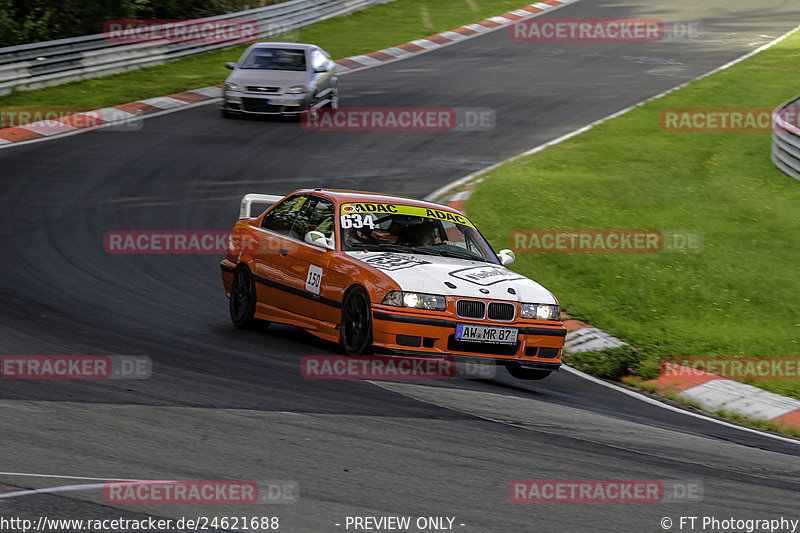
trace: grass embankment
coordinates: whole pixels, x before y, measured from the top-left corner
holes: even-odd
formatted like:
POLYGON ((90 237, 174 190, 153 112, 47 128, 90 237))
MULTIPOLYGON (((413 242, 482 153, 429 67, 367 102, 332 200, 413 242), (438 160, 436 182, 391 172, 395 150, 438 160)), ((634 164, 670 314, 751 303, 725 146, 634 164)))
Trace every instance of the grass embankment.
MULTIPOLYGON (((662 131, 660 123, 661 110, 673 108, 773 108, 799 92, 800 78, 796 68, 800 34, 794 36, 736 66, 696 82, 527 159, 509 163, 492 172, 465 205, 470 216, 497 248, 509 247, 509 233, 516 229, 650 228, 699 230, 704 234, 704 249, 691 253, 518 253, 515 269, 538 280, 556 294, 567 312, 630 343, 642 351, 626 349, 572 356, 566 360, 580 369, 613 378, 632 372, 646 378, 655 376, 660 358, 680 356, 719 356, 800 357, 800 183, 777 170, 770 161, 770 132, 711 133, 662 131)), ((749 382, 778 393, 800 398, 800 381, 766 380, 749 382)))

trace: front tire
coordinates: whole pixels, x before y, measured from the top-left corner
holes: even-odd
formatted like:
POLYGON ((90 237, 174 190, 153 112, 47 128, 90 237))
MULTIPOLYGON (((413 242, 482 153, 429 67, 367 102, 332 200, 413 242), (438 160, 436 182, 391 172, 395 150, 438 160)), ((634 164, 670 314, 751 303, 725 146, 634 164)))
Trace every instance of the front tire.
POLYGON ((547 378, 552 372, 548 370, 541 370, 524 368, 517 364, 510 364, 505 367, 510 375, 516 378, 524 380, 541 380, 547 378))
POLYGON ((338 110, 340 105, 339 91, 338 83, 331 88, 330 100, 326 106, 334 111, 338 110))
POLYGON ((347 293, 342 306, 340 337, 343 351, 349 355, 358 355, 366 353, 372 345, 373 334, 372 329, 372 313, 368 294, 362 287, 356 287, 347 293))
POLYGON ((255 326, 258 321, 254 318, 257 300, 257 295, 254 278, 248 267, 243 264, 239 264, 235 269, 230 291, 229 308, 231 320, 236 327, 240 329, 250 329, 255 326))

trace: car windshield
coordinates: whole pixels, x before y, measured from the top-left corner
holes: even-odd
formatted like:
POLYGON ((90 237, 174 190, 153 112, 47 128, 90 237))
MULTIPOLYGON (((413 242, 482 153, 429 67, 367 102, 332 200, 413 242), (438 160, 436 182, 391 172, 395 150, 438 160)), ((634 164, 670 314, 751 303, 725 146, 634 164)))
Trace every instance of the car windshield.
POLYGON ((245 69, 272 70, 297 71, 306 71, 306 64, 305 51, 301 49, 265 48, 256 48, 251 51, 245 59, 240 68, 245 69))
POLYGON ((493 250, 483 237, 466 217, 443 210, 397 204, 371 203, 349 203, 341 205, 340 224, 342 249, 346 251, 381 251, 399 253, 412 253, 450 257, 480 261, 498 264, 499 262, 493 250))

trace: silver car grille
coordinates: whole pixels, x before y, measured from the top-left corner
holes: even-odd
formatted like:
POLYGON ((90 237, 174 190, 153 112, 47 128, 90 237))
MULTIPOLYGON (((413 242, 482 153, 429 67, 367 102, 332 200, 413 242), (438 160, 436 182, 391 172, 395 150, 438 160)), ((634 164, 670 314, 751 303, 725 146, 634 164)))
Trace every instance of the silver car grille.
POLYGON ((276 93, 280 92, 280 87, 264 86, 247 86, 247 90, 250 92, 263 93, 276 93))

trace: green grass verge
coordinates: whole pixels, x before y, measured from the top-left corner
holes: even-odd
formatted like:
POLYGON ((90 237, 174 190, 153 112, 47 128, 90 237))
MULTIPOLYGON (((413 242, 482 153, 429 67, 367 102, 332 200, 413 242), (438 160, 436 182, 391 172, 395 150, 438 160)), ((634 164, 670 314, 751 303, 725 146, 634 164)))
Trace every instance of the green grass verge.
MULTIPOLYGON (((642 349, 631 354, 585 355, 578 358, 585 369, 610 375, 614 360, 651 378, 658 359, 667 356, 800 356, 800 267, 800 183, 777 170, 770 161, 770 133, 668 133, 660 128, 660 111, 669 108, 773 108, 800 91, 800 75, 796 68, 800 34, 794 36, 736 66, 696 82, 525 160, 509 163, 492 172, 465 205, 470 216, 497 248, 509 247, 509 232, 515 229, 649 228, 698 230, 704 233, 705 248, 693 253, 562 254, 517 253, 515 269, 539 281, 557 295, 566 311, 642 349)), ((751 384, 800 399, 800 381, 758 381, 751 384)))
MULTIPOLYGON (((374 51, 444 31, 528 5, 530 1, 520 0, 397 0, 391 3, 374 6, 350 15, 327 20, 284 36, 278 36, 270 39, 314 43, 323 47, 336 59, 374 51)), ((231 48, 199 54, 164 65, 32 91, 17 91, 0 98, 0 107, 77 107, 100 108, 222 83, 229 73, 224 67, 224 62, 237 60, 248 45, 241 45, 231 48)))

